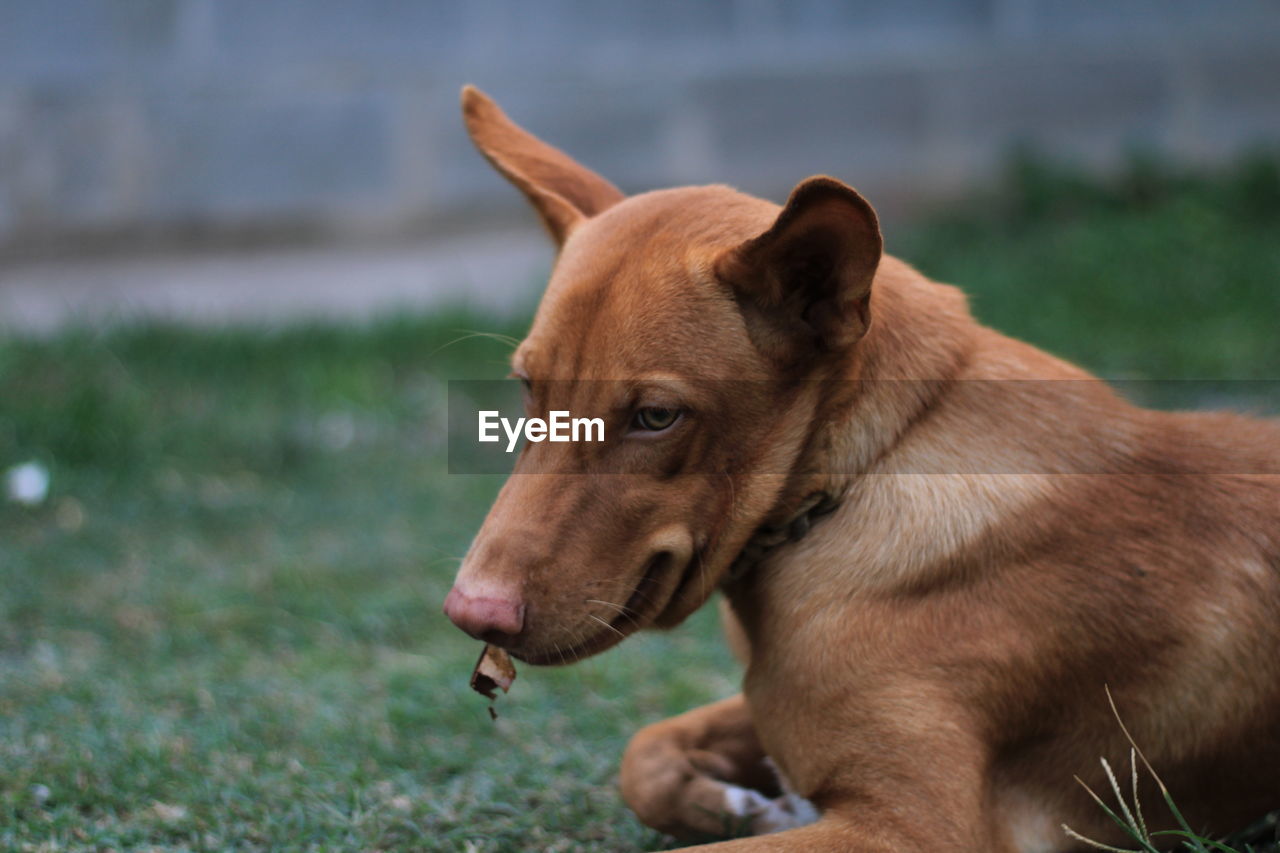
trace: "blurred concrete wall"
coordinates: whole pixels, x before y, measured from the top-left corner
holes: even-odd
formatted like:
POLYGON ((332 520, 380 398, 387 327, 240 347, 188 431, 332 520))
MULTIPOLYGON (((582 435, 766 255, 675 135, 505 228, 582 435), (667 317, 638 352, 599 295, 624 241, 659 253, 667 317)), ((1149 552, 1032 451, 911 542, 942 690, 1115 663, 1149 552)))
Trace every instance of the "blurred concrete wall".
POLYGON ((1193 161, 1223 159, 1248 144, 1280 140, 1280 5, 1272 0, 676 0, 471 0, 0 0, 0 251, 57 251, 96 243, 418 233, 495 211, 516 212, 515 198, 470 149, 458 122, 457 88, 471 81, 492 93, 517 119, 632 191, 683 182, 725 181, 776 197, 808 173, 829 172, 856 184, 882 205, 905 208, 982 182, 1016 139, 1095 166, 1112 162, 1131 146, 1149 146, 1193 161))

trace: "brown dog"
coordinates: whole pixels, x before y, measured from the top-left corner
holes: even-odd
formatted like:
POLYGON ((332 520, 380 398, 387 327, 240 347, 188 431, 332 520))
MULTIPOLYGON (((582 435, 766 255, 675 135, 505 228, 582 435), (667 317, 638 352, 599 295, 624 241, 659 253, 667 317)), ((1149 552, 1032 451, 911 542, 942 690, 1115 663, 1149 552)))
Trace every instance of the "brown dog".
MULTIPOLYGON (((722 831, 726 814, 781 833, 712 844, 727 850, 1056 851, 1076 848, 1061 824, 1106 841, 1117 834, 1071 777, 1104 787, 1099 757, 1125 764, 1129 751, 1104 690, 1196 829, 1229 830, 1280 801, 1280 427, 1232 415, 1167 414, 1135 408, 1078 368, 975 323, 962 294, 883 254, 875 213, 855 191, 828 177, 802 181, 783 208, 718 185, 624 196, 608 182, 517 127, 482 93, 463 91, 465 123, 480 150, 532 203, 561 250, 531 331, 512 357, 533 411, 560 409, 605 418, 611 441, 528 445, 471 547, 444 607, 455 624, 533 664, 564 663, 604 650, 638 628, 674 626, 723 588, 749 659, 743 694, 642 729, 623 756, 622 795, 645 823, 678 835, 722 831), (776 787, 773 766, 789 791, 813 803, 816 823, 776 787)), ((1155 791, 1143 789, 1149 822, 1168 824, 1155 791)))

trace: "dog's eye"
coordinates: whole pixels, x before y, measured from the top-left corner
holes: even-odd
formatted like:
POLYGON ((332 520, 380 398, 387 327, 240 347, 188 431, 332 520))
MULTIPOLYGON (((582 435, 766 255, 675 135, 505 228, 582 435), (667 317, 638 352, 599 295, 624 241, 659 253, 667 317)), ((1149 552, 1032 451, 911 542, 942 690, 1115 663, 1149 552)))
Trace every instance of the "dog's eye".
POLYGON ((654 407, 648 407, 637 410, 633 419, 633 427, 640 430, 658 432, 669 428, 679 419, 681 412, 677 409, 654 407))

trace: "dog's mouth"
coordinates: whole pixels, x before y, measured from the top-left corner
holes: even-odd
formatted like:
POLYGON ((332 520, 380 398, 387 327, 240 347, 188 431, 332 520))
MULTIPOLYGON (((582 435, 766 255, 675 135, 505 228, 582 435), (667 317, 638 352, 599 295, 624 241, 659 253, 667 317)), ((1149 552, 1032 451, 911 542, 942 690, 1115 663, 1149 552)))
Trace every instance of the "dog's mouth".
POLYGON ((619 643, 626 637, 653 623, 676 603, 682 600, 701 572, 701 554, 694 554, 673 583, 664 583, 672 574, 674 556, 664 550, 651 558, 625 603, 608 620, 597 616, 586 617, 588 622, 598 628, 584 639, 566 646, 555 645, 530 651, 512 649, 511 654, 523 662, 535 665, 569 664, 601 652, 619 643))

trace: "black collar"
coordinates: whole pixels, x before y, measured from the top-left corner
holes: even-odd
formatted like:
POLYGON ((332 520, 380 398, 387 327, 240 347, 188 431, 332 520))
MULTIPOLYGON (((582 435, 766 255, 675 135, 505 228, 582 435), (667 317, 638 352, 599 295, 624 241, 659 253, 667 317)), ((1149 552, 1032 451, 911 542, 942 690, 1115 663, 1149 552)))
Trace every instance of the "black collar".
POLYGON ((777 525, 763 525, 757 529, 731 565, 722 583, 726 585, 738 582, 754 569, 768 553, 783 545, 800 540, 808 533, 813 523, 821 517, 829 514, 838 507, 840 501, 837 497, 825 492, 816 492, 808 495, 788 521, 777 525))

